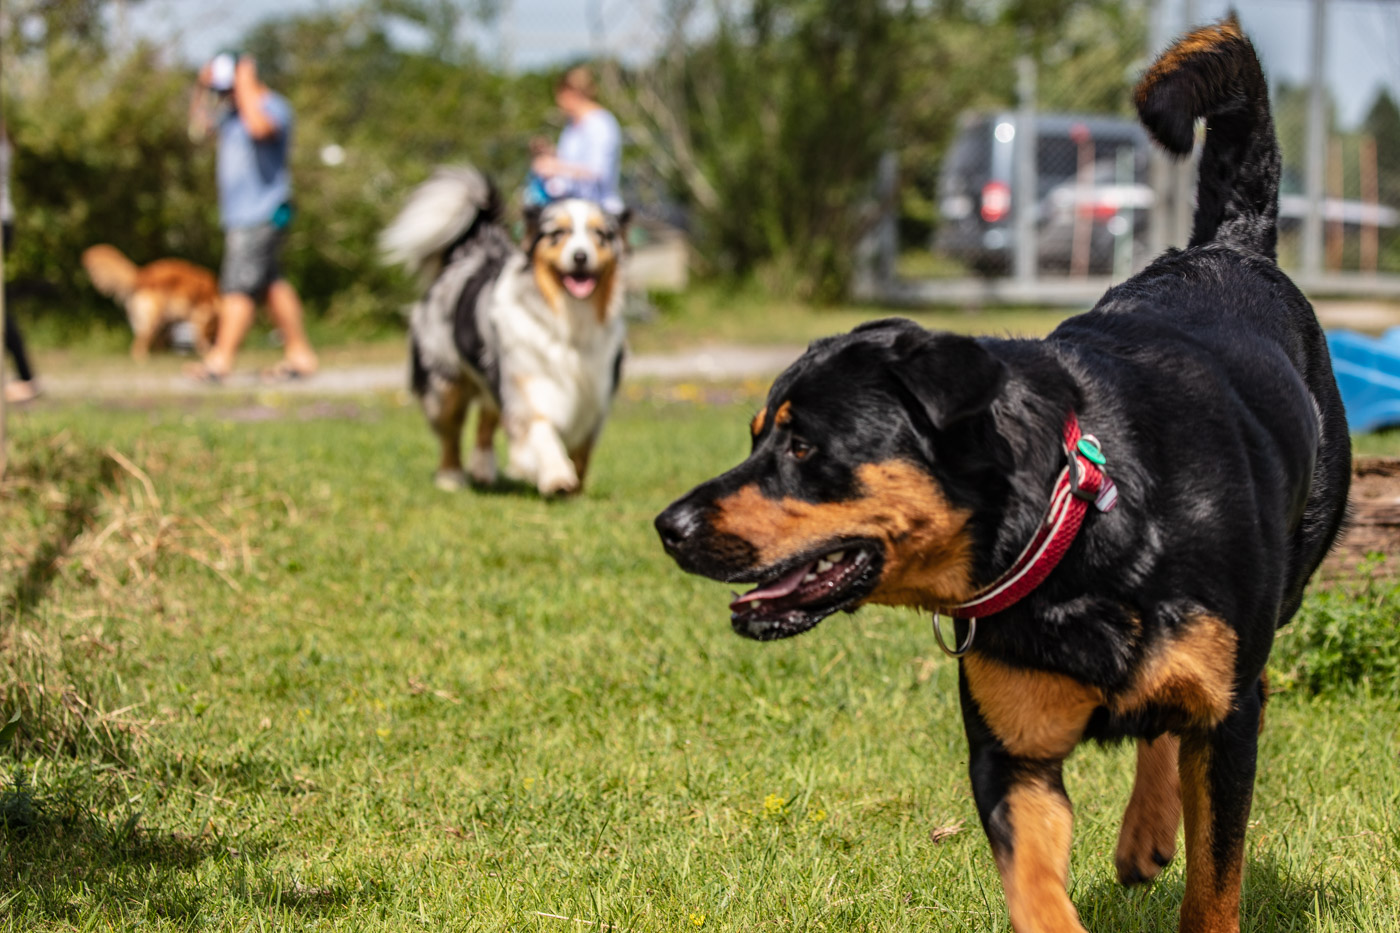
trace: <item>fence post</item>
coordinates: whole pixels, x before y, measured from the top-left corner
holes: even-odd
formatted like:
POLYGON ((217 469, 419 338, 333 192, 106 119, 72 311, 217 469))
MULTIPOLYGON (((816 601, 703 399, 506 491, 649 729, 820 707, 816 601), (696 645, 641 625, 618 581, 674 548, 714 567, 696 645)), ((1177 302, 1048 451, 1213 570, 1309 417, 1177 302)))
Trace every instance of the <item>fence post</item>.
POLYGON ((1015 234, 1014 275, 1017 282, 1030 283, 1036 278, 1038 253, 1036 238, 1035 214, 1038 207, 1036 105, 1036 62, 1030 54, 1022 54, 1016 60, 1018 101, 1017 128, 1014 138, 1013 195, 1012 202, 1015 234))
POLYGON ((1302 232, 1301 259, 1302 272, 1305 279, 1314 279, 1321 274, 1323 257, 1323 208, 1327 137, 1325 83, 1326 27, 1327 21, 1325 0, 1312 0, 1312 23, 1310 65, 1310 88, 1307 119, 1305 186, 1307 202, 1302 232))
MULTIPOLYGON (((0 480, 6 475, 8 457, 7 418, 7 405, 4 388, 6 382, 5 367, 6 351, 0 347, 0 480)), ((4 274, 4 251, 0 248, 0 332, 4 331, 5 317, 8 311, 5 301, 4 274)), ((3 99, 3 56, 0 56, 0 127, 5 127, 3 99)), ((8 175, 3 181, 8 188, 9 181, 8 175)), ((13 161, 13 149, 11 149, 11 161, 13 161)), ((7 173, 10 167, 6 165, 7 173)))

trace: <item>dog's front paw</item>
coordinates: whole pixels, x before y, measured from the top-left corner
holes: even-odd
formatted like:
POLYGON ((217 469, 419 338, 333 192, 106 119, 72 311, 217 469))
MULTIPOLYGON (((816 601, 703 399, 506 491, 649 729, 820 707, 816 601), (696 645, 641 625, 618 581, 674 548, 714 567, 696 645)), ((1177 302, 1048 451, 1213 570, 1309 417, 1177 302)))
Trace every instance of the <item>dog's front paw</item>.
POLYGON ((471 482, 480 486, 489 486, 495 482, 497 474, 497 465, 494 451, 487 449, 474 449, 469 456, 467 470, 471 482))
POLYGON ((542 472, 537 483, 537 487, 541 495, 548 496, 573 494, 579 491, 581 487, 580 481, 571 464, 566 464, 564 468, 542 472))
POLYGON ((467 474, 459 469, 443 469, 437 471, 434 476, 434 485, 439 489, 450 492, 458 491, 466 487, 468 481, 467 474))

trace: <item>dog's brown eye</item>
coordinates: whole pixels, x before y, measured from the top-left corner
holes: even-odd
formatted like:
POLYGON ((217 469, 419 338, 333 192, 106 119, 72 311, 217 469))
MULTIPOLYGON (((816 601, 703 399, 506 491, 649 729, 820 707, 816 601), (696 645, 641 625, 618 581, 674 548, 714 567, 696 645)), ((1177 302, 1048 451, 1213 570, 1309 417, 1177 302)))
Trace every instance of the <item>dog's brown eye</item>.
POLYGON ((807 459, 817 449, 812 445, 796 437, 790 439, 788 451, 789 455, 798 461, 807 459))

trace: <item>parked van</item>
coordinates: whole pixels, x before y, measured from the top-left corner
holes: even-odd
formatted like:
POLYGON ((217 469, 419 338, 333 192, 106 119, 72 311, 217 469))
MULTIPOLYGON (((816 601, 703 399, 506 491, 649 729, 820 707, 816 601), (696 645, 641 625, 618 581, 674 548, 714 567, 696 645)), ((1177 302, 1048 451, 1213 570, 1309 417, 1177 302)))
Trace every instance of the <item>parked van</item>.
MULTIPOLYGON (((1036 187, 1034 205, 1038 267, 1110 272, 1125 236, 1132 243, 1144 244, 1152 193, 1148 185, 1149 143, 1147 134, 1136 121, 1111 117, 1042 112, 1036 116, 1036 187)), ((942 166, 939 182, 940 220, 933 247, 987 275, 1008 272, 1014 264, 1016 192, 1014 156, 1019 116, 1014 112, 966 113, 942 166)))

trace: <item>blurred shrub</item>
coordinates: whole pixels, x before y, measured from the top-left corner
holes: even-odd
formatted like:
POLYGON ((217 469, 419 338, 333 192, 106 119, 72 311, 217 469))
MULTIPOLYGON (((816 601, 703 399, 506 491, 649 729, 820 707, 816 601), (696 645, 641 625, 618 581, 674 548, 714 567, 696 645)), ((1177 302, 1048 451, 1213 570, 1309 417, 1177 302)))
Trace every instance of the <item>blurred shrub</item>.
POLYGON ((1295 688, 1318 694, 1341 693, 1357 690, 1394 695, 1400 688, 1400 584, 1367 576, 1359 587, 1335 585, 1314 594, 1291 623, 1280 631, 1270 663, 1272 688, 1281 690, 1295 688))
MULTIPOLYGON (((346 295, 346 312, 362 324, 368 317, 395 324, 412 293, 411 282, 379 263, 373 243, 378 232, 401 203, 404 193, 438 162, 468 160, 492 173, 507 192, 516 188, 525 171, 527 138, 543 126, 552 102, 548 76, 502 77, 455 45, 416 51, 392 44, 387 36, 400 16, 369 4, 263 23, 241 45, 258 59, 263 80, 290 100, 294 111, 293 186, 297 212, 282 263, 312 313, 335 318, 346 295)), ((12 182, 17 211, 15 245, 5 264, 12 296, 36 298, 48 314, 60 306, 66 316, 92 309, 112 321, 122 321, 122 311, 92 291, 77 261, 82 250, 97 242, 111 242, 140 263, 173 255, 217 269, 222 253, 214 180, 214 145, 190 142, 187 123, 193 69, 168 63, 154 47, 142 45, 121 56, 112 55, 90 18, 66 32, 61 26, 72 19, 57 21, 7 74, 7 113, 15 153, 12 182)))

